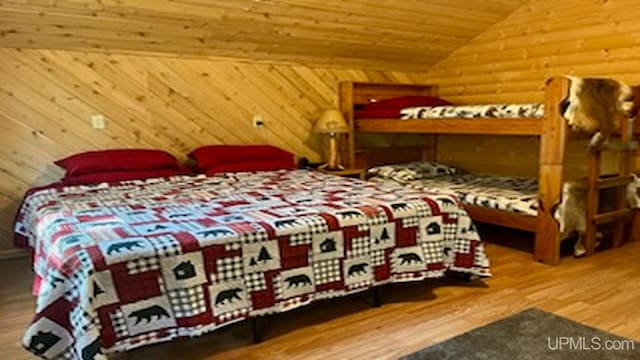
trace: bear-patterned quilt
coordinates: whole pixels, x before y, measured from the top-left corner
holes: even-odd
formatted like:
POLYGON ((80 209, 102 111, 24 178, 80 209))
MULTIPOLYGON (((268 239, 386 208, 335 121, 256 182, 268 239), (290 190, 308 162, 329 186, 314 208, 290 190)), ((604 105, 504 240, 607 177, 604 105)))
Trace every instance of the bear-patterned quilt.
POLYGON ((36 314, 23 339, 24 346, 33 353, 48 359, 89 359, 179 337, 196 336, 249 317, 287 311, 316 300, 347 295, 389 282, 411 281, 443 276, 448 269, 488 277, 489 265, 481 241, 470 219, 454 197, 383 184, 378 184, 302 170, 227 174, 212 177, 189 176, 88 186, 56 187, 33 191, 26 197, 17 217, 16 242, 33 250, 34 292, 37 297, 36 314))

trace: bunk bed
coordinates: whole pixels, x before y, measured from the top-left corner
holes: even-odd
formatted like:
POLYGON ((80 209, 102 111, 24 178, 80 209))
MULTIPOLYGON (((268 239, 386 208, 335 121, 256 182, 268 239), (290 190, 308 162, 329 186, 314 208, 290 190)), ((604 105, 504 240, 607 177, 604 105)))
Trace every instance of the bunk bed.
MULTIPOLYGON (((547 81, 544 92, 543 112, 540 108, 517 113, 525 116, 511 116, 507 118, 485 117, 476 115, 472 118, 450 116, 433 120, 429 119, 374 118, 359 117, 356 110, 368 103, 405 96, 437 96, 437 85, 390 84, 357 82, 344 82, 340 84, 340 106, 350 127, 343 153, 349 166, 368 167, 385 164, 389 153, 400 153, 408 158, 404 160, 437 160, 437 134, 465 134, 534 136, 540 138, 538 173, 538 200, 537 215, 520 213, 466 204, 466 210, 475 221, 513 228, 535 233, 534 259, 549 264, 559 264, 561 235, 558 222, 554 218, 554 211, 561 202, 566 144, 569 138, 581 136, 571 131, 561 113, 562 101, 568 97, 570 84, 568 78, 554 77, 547 81), (425 146, 421 148, 402 148, 386 149, 362 147, 356 139, 363 133, 402 133, 425 134, 425 146)), ((630 119, 622 125, 619 136, 627 141, 640 132, 640 122, 630 119)), ((637 110, 640 99, 640 86, 633 86, 633 108, 637 110)), ((628 172, 632 157, 629 150, 623 154, 628 172)), ((598 181, 593 181, 587 186, 594 187, 598 185, 598 181)))

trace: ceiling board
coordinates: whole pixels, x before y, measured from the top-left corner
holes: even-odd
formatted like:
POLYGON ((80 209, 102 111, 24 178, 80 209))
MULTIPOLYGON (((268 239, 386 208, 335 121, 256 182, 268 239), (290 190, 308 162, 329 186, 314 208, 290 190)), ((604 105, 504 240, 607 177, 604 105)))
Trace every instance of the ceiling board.
POLYGON ((0 0, 0 47, 104 51, 112 53, 157 53, 193 57, 226 57, 266 61, 279 61, 327 66, 372 68, 423 71, 524 4, 526 0, 382 0, 373 3, 367 0, 181 0, 168 1, 148 0, 0 0))

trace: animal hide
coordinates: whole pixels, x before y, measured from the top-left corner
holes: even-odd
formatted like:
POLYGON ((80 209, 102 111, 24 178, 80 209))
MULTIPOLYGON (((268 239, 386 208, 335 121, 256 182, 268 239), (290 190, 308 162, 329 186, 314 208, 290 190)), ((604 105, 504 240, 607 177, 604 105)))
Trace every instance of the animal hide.
POLYGON ((631 87, 622 82, 604 78, 583 78, 568 76, 570 83, 569 97, 563 102, 563 116, 573 130, 594 134, 588 147, 592 150, 598 148, 609 139, 609 137, 619 129, 621 122, 627 115, 623 103, 631 98, 632 92, 631 87))
MULTIPOLYGON (((555 218, 559 223, 561 235, 561 239, 566 239, 576 234, 579 236, 574 248, 574 255, 578 257, 584 254, 585 250, 583 240, 583 236, 586 230, 586 206, 587 188, 584 181, 572 181, 564 183, 563 187, 562 200, 555 213, 555 218)), ((640 208, 640 178, 634 176, 634 180, 627 187, 627 201, 630 208, 640 208)), ((606 208, 611 206, 610 202, 611 198, 602 192, 600 199, 603 207, 606 208)))

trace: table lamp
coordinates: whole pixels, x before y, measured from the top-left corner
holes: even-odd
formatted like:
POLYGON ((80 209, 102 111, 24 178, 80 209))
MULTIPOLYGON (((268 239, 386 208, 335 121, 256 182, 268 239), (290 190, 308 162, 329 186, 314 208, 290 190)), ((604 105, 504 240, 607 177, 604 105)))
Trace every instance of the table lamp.
POLYGON ((320 167, 322 169, 332 171, 337 171, 345 168, 340 164, 338 146, 338 134, 348 133, 349 128, 341 112, 336 109, 329 109, 323 111, 313 129, 315 133, 329 134, 329 158, 328 162, 320 167))

